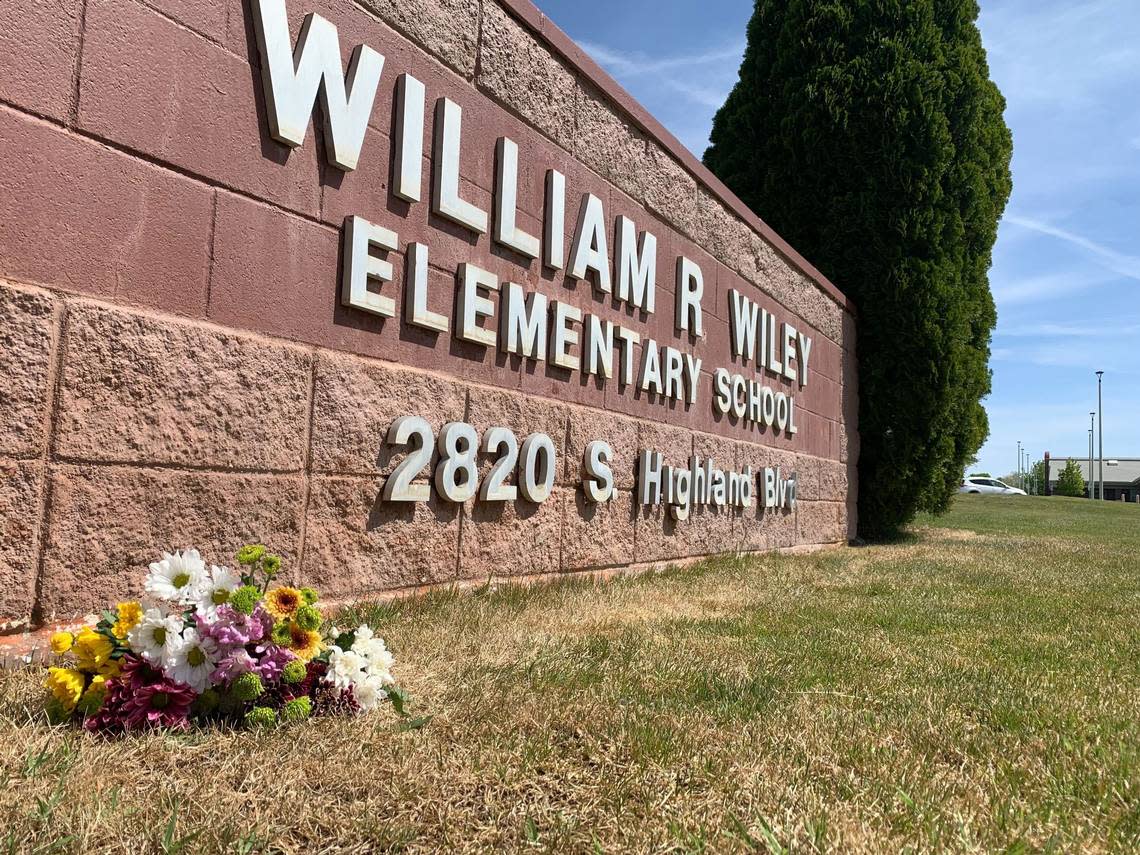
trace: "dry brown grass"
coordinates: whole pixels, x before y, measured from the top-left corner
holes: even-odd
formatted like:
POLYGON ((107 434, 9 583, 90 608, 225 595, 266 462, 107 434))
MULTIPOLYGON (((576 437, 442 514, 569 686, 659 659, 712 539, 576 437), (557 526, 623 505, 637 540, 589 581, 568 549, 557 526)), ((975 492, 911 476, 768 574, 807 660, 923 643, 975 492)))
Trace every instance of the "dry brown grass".
POLYGON ((360 610, 396 648, 401 680, 430 724, 405 731, 390 712, 356 720, 326 720, 264 734, 203 732, 106 741, 38 722, 38 675, 23 671, 0 676, 0 851, 364 852, 390 850, 705 851, 1090 850, 1128 850, 1140 845, 1140 610, 1135 563, 1140 543, 1140 513, 1120 517, 1116 526, 1066 526, 1041 516, 1058 512, 1055 504, 999 530, 994 520, 1031 510, 970 497, 948 518, 903 544, 827 553, 721 561, 654 577, 431 598, 360 610), (989 529, 976 537, 960 536, 965 527, 989 529))

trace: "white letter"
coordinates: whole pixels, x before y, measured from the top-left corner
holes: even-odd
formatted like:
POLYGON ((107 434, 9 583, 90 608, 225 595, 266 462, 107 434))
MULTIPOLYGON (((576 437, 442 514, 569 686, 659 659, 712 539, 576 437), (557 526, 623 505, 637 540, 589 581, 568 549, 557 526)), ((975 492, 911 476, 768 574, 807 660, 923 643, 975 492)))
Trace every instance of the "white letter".
POLYGON ((590 270, 596 273, 595 287, 599 292, 607 294, 612 293, 603 207, 601 200, 593 194, 584 194, 581 204, 572 252, 572 261, 569 276, 577 280, 585 280, 590 270))
POLYGON ((727 370, 723 368, 718 368, 714 375, 714 384, 715 388, 714 403, 714 407, 715 411, 723 415, 728 414, 730 407, 730 376, 727 370))
POLYGON ((660 503, 662 475, 662 455, 658 452, 643 449, 639 452, 638 463, 638 487, 639 503, 643 505, 654 505, 660 503))
POLYGON ((423 144, 425 101, 425 87, 419 80, 405 72, 397 78, 395 133, 398 144, 395 149, 393 170, 394 178, 393 194, 407 201, 418 202, 421 198, 421 181, 423 166, 423 144))
POLYGON ((696 404, 697 388, 702 362, 699 358, 695 359, 689 354, 685 354, 685 373, 687 389, 687 403, 690 405, 696 404))
POLYGON ((584 337, 585 368, 584 373, 588 375, 599 374, 609 380, 613 375, 614 325, 596 315, 587 315, 584 337))
POLYGON ((285 0, 257 0, 253 4, 254 30, 259 49, 269 128, 273 138, 291 147, 302 145, 318 94, 321 98, 327 158, 332 165, 348 172, 356 167, 384 63, 384 57, 365 45, 356 46, 351 56, 347 76, 342 76, 341 55, 337 29, 331 22, 312 12, 304 19, 296 47, 292 51, 285 0))
POLYGON ((383 317, 392 317, 396 314, 394 300, 390 297, 371 292, 367 288, 367 279, 372 278, 387 282, 392 281, 393 269, 390 262, 370 256, 369 247, 376 246, 388 251, 397 249, 398 237, 396 233, 371 223, 358 216, 346 217, 344 229, 344 264, 342 280, 341 301, 342 305, 359 309, 383 317))
POLYGON ((496 159, 498 170, 496 187, 495 230, 495 240, 529 258, 537 258, 540 250, 538 239, 516 226, 517 200, 518 146, 507 137, 500 137, 496 145, 496 159))
POLYGON ((406 256, 406 274, 405 319, 407 323, 440 332, 446 332, 448 328, 448 321, 446 317, 427 308, 427 300, 429 268, 428 263, 428 247, 421 243, 410 243, 406 256))
POLYGON ((680 352, 669 346, 665 347, 663 378, 663 392, 666 397, 681 400, 683 396, 682 380, 683 368, 683 360, 680 352))
POLYGON ((662 395, 662 382, 660 362, 657 343, 650 338, 644 343, 639 383, 639 387, 644 391, 648 392, 652 390, 655 394, 662 395))
POLYGON ((795 380, 797 373, 792 364, 798 334, 796 329, 792 324, 785 323, 782 325, 783 355, 784 367, 783 372, 785 377, 790 380, 795 380))
POLYGON ((505 282, 500 288, 500 346, 503 351, 538 360, 545 360, 547 315, 547 296, 538 292, 532 292, 525 295, 521 286, 512 282, 505 282))
POLYGON ((620 385, 625 386, 634 382, 634 353, 635 347, 641 340, 640 334, 624 327, 618 326, 615 329, 615 334, 620 344, 621 352, 621 364, 620 385))
POLYGON ((703 294, 703 275, 698 265, 683 256, 677 259, 676 303, 675 324, 678 332, 691 332, 698 336, 703 336, 701 301, 703 294))
POLYGON ((487 229, 487 213, 459 197, 461 135, 462 131, 462 108, 448 98, 439 98, 436 105, 434 143, 432 209, 434 213, 466 227, 479 234, 485 233, 487 229))
POLYGON ((571 356, 569 349, 578 344, 579 338, 578 333, 570 329, 570 322, 580 323, 582 319, 581 310, 574 306, 560 301, 554 301, 551 305, 553 316, 553 330, 550 340, 550 363, 558 367, 571 370, 580 366, 580 358, 571 356))
POLYGON ((657 246, 656 237, 647 231, 642 233, 639 242, 635 222, 624 216, 618 216, 615 254, 618 265, 618 281, 617 296, 619 300, 627 302, 652 314, 655 306, 655 281, 657 246))
POLYGON ((565 175, 553 169, 547 172, 545 186, 545 222, 544 226, 545 248, 544 262, 547 267, 559 271, 564 267, 565 221, 565 175))
POLYGON ((587 501, 597 503, 609 501, 613 494, 614 482, 611 468, 609 464, 613 454, 611 447, 603 441, 592 441, 586 446, 583 462, 583 490, 587 501))
POLYGON ((758 306, 734 289, 729 291, 732 347, 735 355, 742 358, 743 364, 754 359, 757 329, 758 306))
POLYGON ((812 348, 812 339, 800 333, 798 337, 799 347, 800 383, 801 388, 807 385, 808 363, 812 348))
POLYGON ((479 318, 492 316, 494 311, 493 302, 479 294, 479 289, 494 290, 498 288, 498 280, 496 275, 469 263, 462 263, 459 268, 460 288, 459 311, 460 322, 456 334, 458 338, 474 343, 493 347, 496 343, 496 334, 494 329, 485 329, 479 325, 479 318))

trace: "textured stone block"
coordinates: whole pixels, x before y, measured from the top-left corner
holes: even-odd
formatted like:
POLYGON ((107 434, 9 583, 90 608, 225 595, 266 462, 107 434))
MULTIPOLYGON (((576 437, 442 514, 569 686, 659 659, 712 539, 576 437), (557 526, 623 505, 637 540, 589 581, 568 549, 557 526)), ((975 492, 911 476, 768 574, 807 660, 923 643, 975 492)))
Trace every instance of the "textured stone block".
POLYGON ((42 470, 39 461, 0 459, 0 624, 26 619, 31 612, 38 556, 37 545, 42 470))
POLYGON ((588 503, 581 489, 565 490, 564 519, 562 545, 562 569, 570 571, 630 564, 634 559, 635 523, 636 516, 632 489, 618 489, 607 503, 588 503))
POLYGON ((71 107, 82 3, 76 0, 6 0, 4 7, 4 26, 0 28, 0 78, 0 97, 25 109, 63 121, 67 120, 71 107))
POLYGON ((77 460, 153 463, 266 470, 299 470, 303 467, 308 421, 312 355, 308 352, 217 329, 166 321, 80 303, 74 306, 68 318, 58 418, 56 451, 63 457, 77 460))
POLYGON ((45 294, 11 288, 0 282, 0 366, 4 367, 0 380, 0 454, 23 456, 38 454, 42 444, 51 392, 49 382, 54 316, 53 301, 45 294))
POLYGON ((574 75, 544 46, 494 2, 485 2, 483 8, 482 41, 477 84, 483 89, 527 119, 561 145, 570 148, 575 137, 575 112, 578 84, 574 75))
POLYGON ((637 563, 658 562, 735 551, 738 547, 738 538, 734 531, 734 526, 742 511, 725 508, 692 508, 689 519, 682 521, 674 520, 664 505, 652 506, 637 506, 635 538, 635 559, 637 563))
POLYGON ((6 200, 5 216, 0 221, 0 276, 37 282, 186 314, 202 314, 206 300, 213 192, 205 186, 11 111, 0 110, 0 161, 20 167, 0 170, 0 197, 6 200))
POLYGON ((624 490, 631 489, 635 482, 638 445, 638 424, 635 420, 592 408, 572 408, 569 412, 569 427, 566 458, 566 475, 568 483, 575 484, 580 482, 581 467, 586 446, 592 441, 601 440, 609 444, 614 453, 610 465, 614 475, 616 488, 624 490))
POLYGON ((537 505, 524 501, 496 503, 468 503, 463 510, 464 517, 460 542, 459 559, 460 577, 467 578, 532 575, 559 572, 562 535, 563 507, 569 493, 565 490, 555 490, 545 502, 537 505))
POLYGON ((140 4, 125 0, 91 0, 86 16, 79 112, 80 126, 117 143, 288 208, 312 215, 319 214, 320 187, 316 145, 312 128, 304 145, 293 150, 270 139, 266 130, 260 80, 244 61, 140 4))
POLYGON ((746 551, 753 551, 791 547, 797 543, 797 515, 795 510, 783 509, 764 509, 758 501, 754 507, 744 512, 739 519, 738 532, 739 548, 746 551))
POLYGON ((63 466, 51 474, 52 503, 45 556, 41 605, 47 620, 84 614, 119 599, 140 597, 145 569, 165 551, 196 547, 207 561, 232 566, 234 552, 246 542, 260 542, 283 556, 290 577, 296 572, 303 488, 301 478, 202 473, 91 466, 63 466))
MULTIPOLYGON (((436 438, 446 422, 464 421, 467 391, 462 385, 428 374, 400 369, 324 352, 318 359, 313 409, 312 464, 314 471, 342 474, 387 475, 404 456, 403 449, 390 449, 386 443, 388 430, 397 418, 407 415, 420 416, 428 421, 436 438)), ((429 478, 439 454, 433 454, 432 468, 426 469, 420 478, 429 478)))
POLYGON ((622 118, 611 106, 606 96, 589 83, 579 88, 576 107, 577 123, 573 152, 578 158, 623 191, 638 200, 645 199, 646 182, 651 166, 646 138, 622 118))
POLYGON ((357 598, 373 592, 456 579, 460 508, 435 498, 429 503, 386 503, 379 500, 384 479, 320 477, 313 477, 306 528, 306 547, 300 580, 315 586, 328 597, 357 598))
POLYGON ((826 501, 845 502, 848 495, 848 464, 835 461, 820 461, 819 470, 819 487, 818 498, 826 501))
POLYGON ((393 27, 421 45, 445 63, 468 77, 474 75, 479 35, 479 0, 360 0, 361 4, 393 27))
POLYGON ((696 181, 674 158, 657 145, 651 143, 648 150, 651 173, 645 187, 645 204, 650 211, 670 223, 690 238, 696 239, 699 231, 698 188, 696 181))
POLYGON ((803 501, 797 503, 796 511, 798 532, 797 542, 805 544, 829 544, 846 540, 846 527, 840 523, 839 503, 803 501))

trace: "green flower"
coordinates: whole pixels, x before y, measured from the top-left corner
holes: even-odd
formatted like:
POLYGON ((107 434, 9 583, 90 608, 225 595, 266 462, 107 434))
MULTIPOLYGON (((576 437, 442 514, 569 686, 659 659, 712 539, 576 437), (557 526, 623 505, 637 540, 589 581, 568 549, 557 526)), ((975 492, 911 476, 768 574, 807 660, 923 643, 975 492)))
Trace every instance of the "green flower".
POLYGON ((290 629, 289 621, 279 621, 273 627, 271 631, 271 639, 273 643, 282 646, 286 646, 290 645, 292 639, 290 629))
POLYGON ((317 591, 310 587, 304 587, 300 589, 303 599, 307 605, 311 605, 318 601, 319 596, 317 591))
POLYGON ((294 684, 299 683, 304 680, 307 674, 307 668, 305 663, 298 660, 292 660, 285 665, 283 669, 282 676, 283 681, 288 684, 294 684))
POLYGON ((300 628, 307 631, 312 631, 318 629, 321 623, 321 616, 319 611, 312 605, 304 605, 299 607, 294 614, 293 619, 300 628))
POLYGON ((240 701, 246 702, 254 700, 262 695, 264 688, 261 678, 255 673, 249 672, 238 677, 231 683, 230 690, 234 697, 240 701))
POLYGON ((265 546, 258 544, 251 544, 243 546, 239 549, 236 555, 236 561, 240 564, 247 566, 255 564, 265 555, 265 546))
POLYGON ((307 696, 301 696, 285 703, 281 711, 281 718, 282 722, 293 722, 302 721, 310 716, 312 709, 311 699, 307 696))
POLYGON ((278 555, 272 554, 264 556, 263 568, 268 575, 273 576, 277 574, 280 570, 282 561, 278 555))
POLYGON ((236 589, 230 596, 229 601, 229 605, 239 612, 250 616, 257 606, 261 598, 261 592, 254 586, 250 585, 246 585, 236 589))
POLYGON ((255 707, 246 714, 244 719, 246 726, 252 729, 273 727, 277 722, 276 712, 270 707, 259 706, 255 707))
POLYGON ((210 688, 201 693, 193 703, 192 709, 195 714, 205 716, 210 715, 218 709, 221 700, 219 694, 215 689, 210 688))

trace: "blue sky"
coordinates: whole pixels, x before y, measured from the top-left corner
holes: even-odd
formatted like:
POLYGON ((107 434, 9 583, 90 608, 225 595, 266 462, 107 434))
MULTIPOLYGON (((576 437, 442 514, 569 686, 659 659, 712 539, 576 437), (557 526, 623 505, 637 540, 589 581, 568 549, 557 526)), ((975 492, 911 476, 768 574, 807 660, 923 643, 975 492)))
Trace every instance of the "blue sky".
MULTIPOLYGON (((981 26, 993 76, 1008 100, 1006 119, 1014 135, 1014 192, 999 231, 990 278, 1000 317, 993 341, 993 392, 986 402, 992 430, 974 469, 1001 475, 1015 469, 1019 439, 1038 458, 1047 450, 1055 456, 1086 454, 1089 412, 1096 409, 1096 369, 1105 369, 1105 456, 1140 456, 1140 13, 1138 0, 982 0, 981 26)), ((540 7, 698 156, 704 152, 713 114, 735 82, 752 2, 742 0, 537 0, 540 7)))

